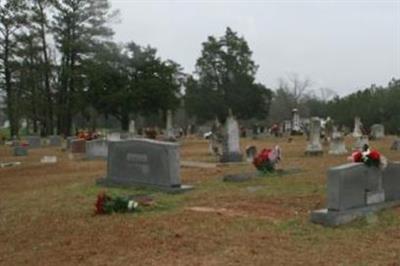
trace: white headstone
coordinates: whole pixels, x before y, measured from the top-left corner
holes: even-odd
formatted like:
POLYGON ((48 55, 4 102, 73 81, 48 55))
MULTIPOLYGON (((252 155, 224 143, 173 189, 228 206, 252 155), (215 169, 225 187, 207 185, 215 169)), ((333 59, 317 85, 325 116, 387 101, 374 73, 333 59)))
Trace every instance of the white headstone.
POLYGON ((330 144, 329 154, 340 155, 348 153, 345 145, 344 138, 342 133, 338 131, 336 126, 333 126, 333 130, 332 137, 330 144))
POLYGON ((172 112, 171 110, 167 110, 166 125, 166 133, 168 138, 175 138, 175 136, 173 128, 173 119, 172 112))
POLYGON ((358 138, 362 136, 363 134, 361 130, 362 125, 361 121, 359 117, 355 117, 354 124, 353 137, 358 138))
POLYGON ((318 155, 323 153, 322 146, 320 140, 321 121, 318 117, 314 117, 311 119, 310 128, 310 137, 309 144, 307 145, 306 152, 304 153, 311 155, 318 155))
POLYGON ((385 137, 385 133, 384 126, 380 124, 375 124, 371 126, 371 137, 374 139, 380 139, 385 137))
POLYGON ((238 123, 233 116, 230 115, 227 119, 226 121, 225 128, 225 134, 223 142, 223 153, 221 158, 221 162, 237 162, 242 161, 243 157, 243 156, 240 149, 240 141, 239 143, 240 137, 239 127, 238 123))
POLYGON ((107 134, 107 140, 112 141, 122 140, 121 139, 121 133, 119 132, 114 132, 107 134))
POLYGON ((131 120, 129 126, 129 133, 132 134, 136 134, 135 123, 135 121, 133 120, 131 120))
POLYGON ((291 130, 295 132, 301 132, 301 126, 300 117, 298 113, 298 110, 297 109, 293 109, 292 114, 293 115, 292 118, 292 126, 291 130))

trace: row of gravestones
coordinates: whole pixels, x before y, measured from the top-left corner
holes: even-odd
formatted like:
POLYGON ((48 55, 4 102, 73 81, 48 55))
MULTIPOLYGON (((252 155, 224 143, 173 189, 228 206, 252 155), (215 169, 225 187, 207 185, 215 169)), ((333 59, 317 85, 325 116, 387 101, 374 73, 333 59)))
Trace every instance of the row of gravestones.
MULTIPOLYGON (((96 140, 91 141, 77 140, 71 140, 71 151, 84 151, 90 156, 107 158, 107 176, 103 179, 98 180, 98 183, 108 185, 148 185, 170 191, 180 191, 192 188, 181 184, 180 177, 179 144, 143 139, 119 140, 118 141, 96 140)), ((316 223, 332 226, 348 222, 356 218, 383 208, 390 207, 399 203, 400 197, 400 163, 389 163, 388 167, 382 171, 377 168, 367 167, 363 164, 350 164, 332 168, 328 171, 327 190, 327 209, 312 211, 311 220, 316 223)), ((235 123, 228 119, 228 132, 236 132, 232 128, 235 123)), ((229 137, 226 146, 232 146, 229 137)))
POLYGON ((61 146, 62 144, 62 138, 59 136, 54 135, 56 136, 50 136, 46 139, 42 139, 38 136, 27 136, 25 139, 26 143, 24 144, 23 144, 18 141, 13 141, 14 152, 14 156, 27 156, 28 154, 28 149, 35 149, 40 148, 44 146, 50 146, 54 147, 61 146))
MULTIPOLYGON (((323 149, 320 140, 321 123, 319 118, 315 117, 310 120, 310 138, 305 153, 308 155, 319 155, 323 153, 323 149)), ((329 154, 339 155, 348 153, 346 147, 344 140, 344 134, 338 131, 336 127, 333 127, 332 137, 330 143, 329 154)), ((355 126, 353 134, 355 141, 353 147, 354 150, 361 149, 365 144, 369 145, 368 137, 362 134, 361 128, 361 124, 360 120, 357 116, 355 119, 355 126)), ((376 124, 371 127, 371 134, 373 137, 373 139, 379 139, 384 137, 384 129, 383 125, 376 124)), ((400 140, 396 139, 393 144, 391 148, 393 150, 400 150, 400 140)))
POLYGON ((61 146, 62 144, 62 137, 56 135, 54 136, 49 136, 48 139, 43 140, 38 136, 27 136, 25 139, 27 143, 29 148, 33 149, 42 147, 43 145, 54 146, 61 146))
MULTIPOLYGON (((400 204, 400 163, 390 162, 385 170, 372 167, 368 167, 361 163, 347 164, 329 169, 327 177, 327 209, 312 211, 311 218, 312 222, 330 226, 334 226, 349 222, 356 218, 363 216, 381 209, 390 207, 400 204)), ((163 142, 145 139, 134 139, 130 140, 112 141, 108 142, 107 171, 107 177, 98 180, 98 184, 110 186, 118 185, 129 186, 146 185, 169 191, 180 191, 190 189, 192 187, 182 185, 180 179, 180 166, 179 145, 175 143, 163 142)))

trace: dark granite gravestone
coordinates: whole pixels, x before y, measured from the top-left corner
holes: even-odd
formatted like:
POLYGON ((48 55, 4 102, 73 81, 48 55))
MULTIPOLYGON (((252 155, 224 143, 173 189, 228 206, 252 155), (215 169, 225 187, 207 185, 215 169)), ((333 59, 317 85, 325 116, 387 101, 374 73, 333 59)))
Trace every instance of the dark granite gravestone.
POLYGON ((53 136, 49 136, 49 145, 52 146, 57 146, 57 147, 61 146, 62 142, 62 138, 60 136, 54 135, 53 136))
POLYGON ((38 136, 28 136, 27 135, 26 140, 28 144, 30 149, 39 148, 41 147, 41 138, 38 136))
POLYGON ((328 172, 327 189, 327 208, 311 212, 311 222, 318 223, 328 226, 334 226, 347 223, 355 219, 384 208, 388 208, 400 204, 400 163, 389 163, 388 167, 384 170, 374 167, 369 167, 361 163, 353 163, 331 168, 328 172))
POLYGON ((27 147, 21 146, 18 146, 14 147, 14 156, 26 156, 28 155, 28 151, 27 147))
POLYGON ((108 142, 107 140, 99 139, 98 140, 86 141, 86 158, 89 159, 102 159, 106 160, 108 156, 108 142))
POLYGON ((70 149, 71 147, 71 153, 85 153, 86 151, 86 140, 82 139, 73 139, 75 140, 71 140, 70 149))
POLYGON ((109 142, 108 151, 107 176, 103 179, 99 180, 98 183, 108 185, 115 185, 130 186, 141 185, 153 187, 172 192, 177 192, 190 189, 193 187, 181 185, 180 176, 180 164, 179 145, 175 143, 157 141, 146 139, 134 139, 130 140, 125 140, 109 142))

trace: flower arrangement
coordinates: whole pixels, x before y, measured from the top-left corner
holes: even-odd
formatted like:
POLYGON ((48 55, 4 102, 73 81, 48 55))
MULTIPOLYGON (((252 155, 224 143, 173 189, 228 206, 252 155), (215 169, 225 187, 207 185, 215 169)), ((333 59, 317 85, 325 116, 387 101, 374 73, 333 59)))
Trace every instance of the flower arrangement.
POLYGON ((106 214, 110 214, 113 212, 121 213, 130 212, 136 211, 138 207, 138 203, 125 197, 117 197, 113 198, 109 196, 104 192, 100 192, 97 197, 97 200, 95 206, 96 207, 95 212, 96 215, 106 214))
POLYGON ((385 167, 387 163, 385 157, 384 157, 376 150, 371 150, 367 144, 365 144, 362 150, 363 151, 356 151, 352 153, 351 157, 349 157, 350 160, 354 162, 361 162, 368 166, 381 167, 385 167))
POLYGON ((253 164, 256 168, 258 170, 265 173, 269 172, 273 172, 275 169, 276 164, 280 161, 281 158, 280 153, 280 149, 277 145, 274 149, 263 149, 253 160, 253 164))

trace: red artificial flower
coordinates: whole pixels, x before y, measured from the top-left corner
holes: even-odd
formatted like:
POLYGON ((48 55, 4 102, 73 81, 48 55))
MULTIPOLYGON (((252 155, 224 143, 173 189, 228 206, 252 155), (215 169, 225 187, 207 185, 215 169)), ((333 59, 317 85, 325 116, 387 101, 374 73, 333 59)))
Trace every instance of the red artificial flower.
POLYGON ((378 161, 380 160, 380 155, 378 151, 374 150, 373 150, 369 153, 368 157, 373 160, 378 161))
POLYGON ((96 207, 95 214, 105 214, 105 210, 104 206, 106 202, 109 198, 105 193, 106 192, 100 192, 97 197, 97 200, 95 206, 96 207))
POLYGON ((360 151, 356 151, 358 152, 355 152, 352 154, 353 162, 362 162, 362 153, 360 151))

